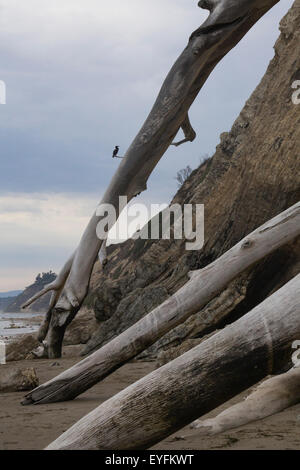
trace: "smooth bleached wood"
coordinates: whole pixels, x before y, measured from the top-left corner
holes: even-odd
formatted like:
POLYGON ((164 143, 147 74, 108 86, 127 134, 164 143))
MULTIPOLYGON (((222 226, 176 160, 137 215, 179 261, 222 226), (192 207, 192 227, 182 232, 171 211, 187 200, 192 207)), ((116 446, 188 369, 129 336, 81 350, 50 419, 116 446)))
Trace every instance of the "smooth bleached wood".
POLYGON ((212 299, 222 291, 226 286, 242 272, 263 258, 300 235, 300 203, 297 203, 256 230, 207 267, 190 273, 190 280, 172 296, 135 324, 91 355, 55 378, 37 388, 25 397, 23 404, 40 403, 46 403, 69 400, 78 396, 154 343, 166 333, 184 321, 191 315, 197 312, 212 299))
POLYGON ((46 448, 50 450, 135 450, 148 448, 250 387, 282 367, 282 362, 292 350, 292 343, 300 337, 300 274, 242 318, 188 352, 138 381, 102 404, 79 421, 46 448))
MULTIPOLYGON (((198 2, 199 7, 210 10, 210 14, 206 21, 192 34, 186 47, 169 72, 148 117, 124 156, 100 204, 111 204, 117 209, 120 196, 127 196, 128 202, 147 188, 147 180, 155 167, 173 141, 178 131, 182 126, 188 140, 194 140, 194 132, 187 117, 189 109, 214 68, 222 59, 244 36, 261 17, 280 0, 211 0, 198 2)), ((101 218, 94 213, 82 237, 74 256, 70 270, 58 297, 53 300, 54 304, 51 314, 48 343, 49 357, 60 357, 65 329, 78 312, 87 293, 92 270, 103 241, 96 236, 96 228, 101 218)), ((49 326, 45 325, 41 336, 49 326)))
POLYGON ((192 429, 197 429, 200 435, 215 435, 239 427, 275 414, 295 405, 300 402, 300 367, 294 368, 283 374, 271 378, 265 381, 256 388, 245 400, 234 405, 213 418, 204 420, 196 420, 191 426, 192 429))

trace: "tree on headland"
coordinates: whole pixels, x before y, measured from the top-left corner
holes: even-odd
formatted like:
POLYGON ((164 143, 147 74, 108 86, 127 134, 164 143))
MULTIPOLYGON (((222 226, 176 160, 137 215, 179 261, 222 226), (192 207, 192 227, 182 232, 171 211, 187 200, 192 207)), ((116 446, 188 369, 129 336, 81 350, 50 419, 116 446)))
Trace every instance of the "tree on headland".
POLYGON ((188 165, 187 167, 182 169, 178 171, 176 176, 175 179, 177 181, 179 189, 189 177, 191 175, 192 171, 191 167, 188 165))
POLYGON ((48 284, 52 282, 56 279, 57 275, 56 273, 52 272, 52 270, 47 271, 49 272, 44 272, 40 273, 36 276, 35 283, 38 284, 48 284))

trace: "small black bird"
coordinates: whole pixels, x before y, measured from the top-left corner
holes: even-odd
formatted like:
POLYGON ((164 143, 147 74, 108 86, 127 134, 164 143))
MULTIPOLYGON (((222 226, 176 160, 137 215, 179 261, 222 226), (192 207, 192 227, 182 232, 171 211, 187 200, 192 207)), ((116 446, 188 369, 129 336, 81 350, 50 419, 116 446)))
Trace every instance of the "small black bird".
POLYGON ((112 155, 112 158, 116 158, 118 154, 119 150, 119 146, 115 146, 115 148, 112 155))

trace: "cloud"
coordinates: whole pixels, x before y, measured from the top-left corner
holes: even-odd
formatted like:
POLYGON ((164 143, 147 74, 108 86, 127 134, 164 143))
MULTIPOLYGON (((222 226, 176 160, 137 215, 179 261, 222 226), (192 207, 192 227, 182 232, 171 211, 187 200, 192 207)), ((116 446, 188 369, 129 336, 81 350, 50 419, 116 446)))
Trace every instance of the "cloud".
POLYGON ((97 200, 90 196, 55 194, 47 194, 43 193, 42 195, 36 194, 19 194, 8 196, 0 196, 0 223, 1 227, 0 240, 0 246, 10 244, 15 247, 20 246, 33 247, 37 245, 46 247, 55 246, 61 246, 67 248, 77 243, 80 235, 97 204, 97 200))
POLYGON ((61 266, 78 244, 81 235, 98 201, 91 195, 87 196, 56 194, 44 194, 14 194, 0 197, 0 290, 6 290, 15 286, 21 288, 33 281, 37 272, 51 270, 58 271, 61 266))
MULTIPOLYGON (((107 180, 116 169, 116 162, 110 158, 114 144, 119 144, 124 152, 146 118, 163 80, 171 66, 186 44, 190 33, 208 16, 206 12, 183 0, 154 0, 150 2, 139 0, 116 0, 110 3, 103 0, 52 0, 52 2, 3 0, 0 35, 0 51, 2 59, 1 79, 7 83, 7 104, 1 107, 0 139, 2 143, 0 185, 1 191, 39 192, 43 191, 84 192, 104 191, 107 180)), ((160 168, 169 179, 173 176, 174 167, 181 168, 184 161, 194 167, 200 155, 212 151, 217 143, 219 134, 230 127, 246 99, 256 86, 273 54, 272 48, 278 33, 278 21, 293 1, 288 0, 280 3, 253 28, 239 46, 226 57, 213 73, 191 109, 193 123, 198 133, 198 140, 193 144, 180 149, 170 149, 160 168)))
POLYGON ((17 290, 14 286, 18 286, 18 290, 21 290, 33 283, 35 278, 35 273, 37 274, 40 270, 34 271, 31 266, 30 268, 22 267, 14 267, 16 266, 11 267, 5 266, 4 268, 0 265, 0 284, 1 292, 6 292, 12 290, 17 290))
MULTIPOLYGON (((27 284, 29 273, 35 276, 36 270, 57 269, 76 245, 89 218, 119 163, 111 158, 113 146, 119 143, 122 154, 129 145, 147 116, 166 74, 187 43, 190 33, 200 25, 208 13, 197 8, 197 3, 184 0, 116 0, 112 2, 101 0, 52 0, 48 3, 37 0, 1 0, 0 26, 1 80, 5 80, 7 91, 7 105, 0 105, 1 170, 0 175, 0 284, 18 288, 23 271, 27 284), (12 265, 16 275, 14 283, 12 265)), ((175 175, 177 171, 186 166, 196 167, 202 155, 213 153, 221 132, 229 130, 247 98, 259 82, 273 54, 273 46, 278 34, 278 22, 294 1, 287 0, 278 4, 256 25, 233 51, 218 65, 191 108, 191 119, 197 132, 197 141, 178 148, 170 148, 149 179, 145 201, 159 203, 168 202, 176 191, 175 175)))
MULTIPOLYGON (((85 196, 77 194, 25 194, 0 195, 0 291, 4 291, 14 287, 21 288, 26 284, 30 284, 38 272, 51 269, 57 272, 79 243, 80 237, 99 202, 96 195, 90 194, 85 196)), ((139 202, 150 208, 151 203, 162 203, 159 199, 149 201, 146 197, 142 197, 139 202)), ((131 234, 136 230, 131 219, 131 234)), ((120 223, 123 227, 126 222, 122 215, 120 223)), ((131 206, 136 202, 132 201, 131 206)))

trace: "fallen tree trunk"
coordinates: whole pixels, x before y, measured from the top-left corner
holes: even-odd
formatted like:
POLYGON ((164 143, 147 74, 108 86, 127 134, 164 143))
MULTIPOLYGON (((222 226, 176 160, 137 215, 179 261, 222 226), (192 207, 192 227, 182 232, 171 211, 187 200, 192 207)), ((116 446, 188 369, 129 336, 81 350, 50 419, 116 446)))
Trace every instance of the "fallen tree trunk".
POLYGON ((83 418, 52 443, 47 449, 56 450, 70 449, 79 450, 124 450, 145 449, 150 447, 199 417, 214 409, 231 398, 252 386, 281 367, 291 353, 292 342, 300 338, 300 274, 242 318, 188 352, 133 384, 104 403, 83 418))
POLYGON ((260 384, 255 391, 250 394, 245 400, 227 409, 212 419, 198 420, 191 424, 191 428, 196 429, 203 435, 215 435, 273 415, 300 402, 300 368, 293 368, 287 372, 278 376, 273 377, 260 384))
MULTIPOLYGON (((163 84, 156 101, 146 121, 127 151, 102 200, 101 205, 110 204, 118 208, 119 196, 127 196, 129 201, 147 188, 147 181, 153 170, 172 142, 178 131, 182 126, 187 140, 194 140, 195 136, 187 116, 190 107, 209 76, 215 67, 222 59, 244 36, 265 13, 280 0, 217 0, 209 1, 201 0, 198 4, 201 8, 208 9, 210 14, 206 21, 192 34, 186 47, 171 69, 163 84)), ((87 293, 93 267, 104 239, 99 239, 96 234, 96 228, 101 219, 96 213, 92 217, 82 237, 79 245, 71 262, 71 266, 57 297, 53 297, 51 315, 49 341, 49 357, 60 357, 64 333, 67 326, 76 315, 87 293)), ((40 336, 42 337, 49 326, 46 322, 40 336)))
POLYGON ((286 244, 300 234, 300 202, 293 206, 259 228, 207 267, 190 273, 191 278, 181 289, 159 306, 127 330, 97 351, 57 377, 42 385, 25 397, 23 404, 55 402, 69 400, 74 398, 85 391, 154 343, 166 333, 184 321, 191 315, 197 312, 208 302, 224 289, 229 282, 246 269, 281 246, 286 244))

